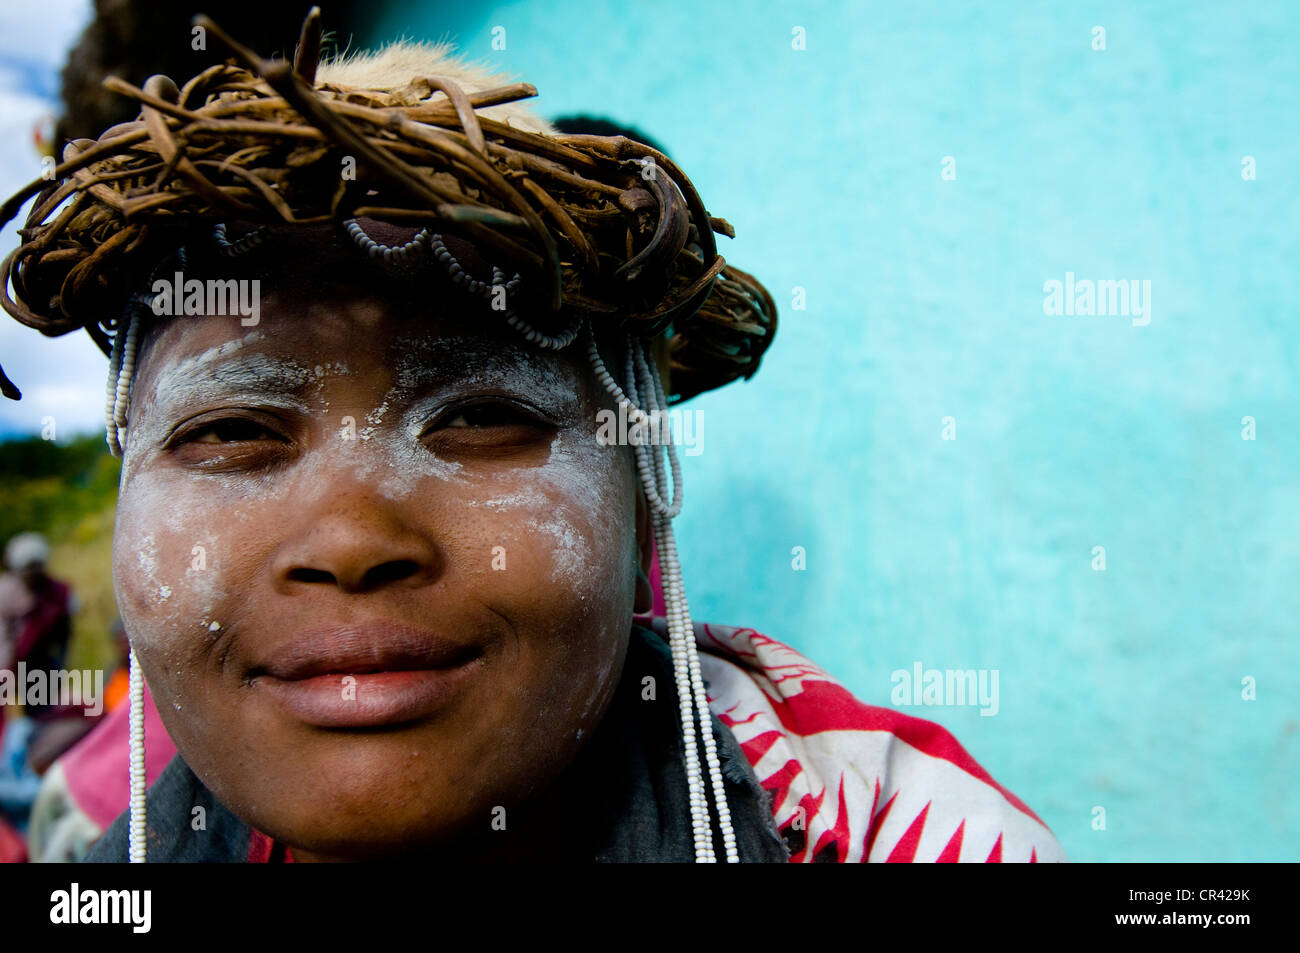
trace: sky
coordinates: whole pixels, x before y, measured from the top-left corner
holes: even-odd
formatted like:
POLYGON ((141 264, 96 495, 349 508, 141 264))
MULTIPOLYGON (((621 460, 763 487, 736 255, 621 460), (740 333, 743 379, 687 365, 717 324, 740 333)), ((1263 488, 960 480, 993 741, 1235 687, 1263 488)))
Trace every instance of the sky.
MULTIPOLYGON (((35 143, 36 130, 52 121, 59 111, 59 75, 68 51, 92 17, 91 0, 44 0, 40 3, 6 3, 0 6, 0 190, 6 198, 40 175, 40 156, 35 143)), ((84 332, 50 340, 5 316, 0 316, 0 365, 25 394, 21 402, 0 399, 0 438, 40 431, 44 418, 53 417, 58 438, 102 427, 106 359, 84 332)), ((17 229, 26 217, 27 207, 0 231, 0 255, 8 255, 18 244, 17 229)))

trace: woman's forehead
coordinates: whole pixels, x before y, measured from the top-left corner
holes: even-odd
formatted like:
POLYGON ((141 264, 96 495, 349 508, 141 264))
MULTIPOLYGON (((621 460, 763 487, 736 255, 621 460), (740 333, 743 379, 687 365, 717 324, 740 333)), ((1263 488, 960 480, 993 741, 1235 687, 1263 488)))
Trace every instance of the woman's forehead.
POLYGON ((542 351, 521 340, 493 316, 467 314, 450 309, 423 314, 409 303, 369 297, 322 299, 286 296, 277 299, 269 296, 257 327, 244 327, 236 316, 169 317, 154 329, 142 356, 142 378, 156 395, 201 384, 285 391, 301 390, 326 374, 344 373, 370 379, 376 386, 413 388, 466 379, 517 378, 575 388, 585 375, 571 348, 563 352, 542 351))

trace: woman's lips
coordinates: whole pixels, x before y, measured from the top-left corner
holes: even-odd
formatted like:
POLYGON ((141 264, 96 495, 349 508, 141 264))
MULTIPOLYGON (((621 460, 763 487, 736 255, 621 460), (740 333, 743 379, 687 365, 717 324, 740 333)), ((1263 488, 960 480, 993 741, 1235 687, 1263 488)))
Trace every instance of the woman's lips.
POLYGON ((477 666, 471 661, 450 669, 385 671, 361 674, 331 674, 296 680, 282 680, 266 675, 257 681, 271 699, 292 715, 312 725, 333 728, 353 728, 400 724, 426 716, 437 710, 472 673, 477 666))
POLYGON ((481 665, 482 650, 475 646, 459 644, 424 631, 395 623, 369 623, 313 632, 285 641, 249 673, 254 686, 289 714, 313 726, 332 728, 358 728, 400 724, 428 716, 444 705, 481 665))

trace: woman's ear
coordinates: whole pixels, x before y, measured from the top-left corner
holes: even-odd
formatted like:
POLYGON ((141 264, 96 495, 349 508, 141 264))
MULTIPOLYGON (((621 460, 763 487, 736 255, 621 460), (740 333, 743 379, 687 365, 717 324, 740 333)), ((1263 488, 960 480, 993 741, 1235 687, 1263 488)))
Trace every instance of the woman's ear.
POLYGON ((653 613, 654 599, 649 577, 654 551, 654 535, 650 515, 650 508, 645 498, 644 489, 638 488, 636 506, 636 538, 638 550, 638 572, 634 602, 634 613, 642 615, 653 613))

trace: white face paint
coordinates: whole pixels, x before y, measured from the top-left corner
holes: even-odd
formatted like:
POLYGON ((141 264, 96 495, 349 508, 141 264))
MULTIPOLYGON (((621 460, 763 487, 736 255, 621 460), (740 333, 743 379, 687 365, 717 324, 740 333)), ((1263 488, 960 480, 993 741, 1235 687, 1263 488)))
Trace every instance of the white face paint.
MULTIPOLYGON (((577 420, 573 371, 539 361, 524 348, 485 347, 481 337, 424 335, 398 338, 394 349, 394 381, 379 404, 364 414, 365 427, 354 416, 340 415, 354 425, 345 437, 306 449, 306 459, 319 455, 349 460, 356 479, 373 482, 381 495, 397 501, 411 495, 425 478, 473 479, 458 462, 443 460, 419 442, 427 421, 453 398, 470 392, 493 393, 520 399, 571 425, 577 420), (384 426, 394 408, 406 407, 395 426, 384 426), (448 365, 462 367, 462 373, 450 383, 446 378, 448 365)), ((297 360, 249 350, 269 340, 260 329, 183 360, 159 373, 141 411, 134 414, 125 454, 123 484, 129 480, 140 454, 157 448, 186 410, 216 404, 245 404, 328 418, 330 402, 321 395, 331 375, 350 374, 345 361, 308 366, 297 360)), ((557 433, 551 444, 552 460, 536 474, 531 488, 470 504, 506 508, 538 506, 546 497, 571 496, 587 513, 605 512, 611 462, 618 457, 570 426, 557 433)), ((556 549, 556 572, 571 581, 580 577, 587 566, 582 540, 560 511, 545 520, 531 519, 529 529, 548 535, 556 549)), ((245 499, 251 492, 283 499, 288 484, 282 481, 266 486, 243 474, 212 474, 222 489, 245 499)), ((243 508, 231 511, 236 518, 243 518, 243 508)))
POLYGON ((593 732, 617 681, 626 643, 635 575, 635 478, 628 449, 597 443, 595 409, 605 402, 579 356, 542 354, 494 336, 436 327, 367 312, 333 324, 281 316, 269 306, 257 331, 227 342, 195 324, 160 334, 141 364, 139 399, 133 401, 115 541, 114 580, 122 614, 167 726, 192 768, 249 823, 274 834, 329 823, 363 838, 392 828, 392 837, 456 821, 429 815, 427 804, 476 811, 544 778, 593 732), (251 689, 266 649, 317 630, 359 621, 394 621, 483 645, 483 670, 462 707, 393 736, 314 734, 288 722, 251 689), (369 566, 414 566, 389 584, 343 586, 369 566), (492 568, 493 550, 504 551, 506 569, 492 568))
POLYGON ((157 447, 187 409, 195 409, 216 403, 257 403, 263 406, 308 413, 308 404, 299 396, 319 377, 299 362, 262 353, 249 353, 248 349, 266 340, 264 332, 256 331, 212 347, 163 370, 143 397, 132 394, 132 403, 140 402, 143 406, 132 408, 123 459, 122 485, 128 481, 140 454, 157 447))

